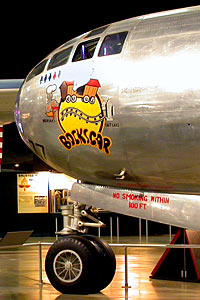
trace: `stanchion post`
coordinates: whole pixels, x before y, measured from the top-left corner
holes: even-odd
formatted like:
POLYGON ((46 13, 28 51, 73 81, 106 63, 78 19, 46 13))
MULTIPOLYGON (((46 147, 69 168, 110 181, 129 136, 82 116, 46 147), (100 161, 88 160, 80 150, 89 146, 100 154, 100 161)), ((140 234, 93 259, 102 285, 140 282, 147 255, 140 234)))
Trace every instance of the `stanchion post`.
POLYGON ((172 227, 173 226, 169 225, 169 244, 171 242, 172 238, 172 227))
POLYGON ((112 222, 112 216, 110 216, 110 241, 112 244, 113 240, 113 235, 112 222))
POLYGON ((128 248, 126 245, 124 248, 125 265, 125 285, 121 287, 125 288, 126 291, 127 289, 132 287, 128 285, 128 248))
POLYGON ((119 216, 117 216, 117 243, 119 243, 119 216))
POLYGON ((139 218, 139 240, 140 244, 142 240, 142 231, 141 218, 139 218))
POLYGON ((42 246, 41 242, 38 243, 39 249, 39 284, 42 285, 43 284, 42 273, 42 246))
POLYGON ((148 220, 146 220, 146 243, 148 243, 148 220))

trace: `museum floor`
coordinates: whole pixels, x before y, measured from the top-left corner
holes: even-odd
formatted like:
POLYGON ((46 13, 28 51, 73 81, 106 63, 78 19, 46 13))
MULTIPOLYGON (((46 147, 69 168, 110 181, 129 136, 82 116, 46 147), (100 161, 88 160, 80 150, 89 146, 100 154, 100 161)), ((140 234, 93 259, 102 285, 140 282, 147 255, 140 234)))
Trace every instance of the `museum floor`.
MULTIPOLYGON (((85 295, 62 295, 53 288, 49 283, 44 270, 44 261, 48 246, 42 246, 43 271, 42 273, 44 285, 40 285, 39 282, 38 246, 33 246, 15 249, 3 250, 0 251, 0 300, 73 300, 77 299, 90 300, 138 299, 153 300, 171 299, 176 300, 193 299, 200 299, 200 283, 175 282, 171 281, 154 280, 148 279, 151 272, 164 250, 159 248, 154 249, 150 248, 129 248, 128 253, 128 265, 129 273, 128 282, 130 286, 127 294, 122 286, 124 285, 124 252, 123 248, 115 248, 117 263, 117 269, 116 274, 111 284, 99 294, 85 295)), ((149 237, 149 243, 167 243, 170 241, 165 236, 153 238, 149 237)), ((135 243, 138 239, 133 236, 128 238, 120 238, 120 243, 135 243)), ((30 238, 27 242, 37 242, 35 241, 48 242, 53 241, 53 239, 45 238, 30 238)))

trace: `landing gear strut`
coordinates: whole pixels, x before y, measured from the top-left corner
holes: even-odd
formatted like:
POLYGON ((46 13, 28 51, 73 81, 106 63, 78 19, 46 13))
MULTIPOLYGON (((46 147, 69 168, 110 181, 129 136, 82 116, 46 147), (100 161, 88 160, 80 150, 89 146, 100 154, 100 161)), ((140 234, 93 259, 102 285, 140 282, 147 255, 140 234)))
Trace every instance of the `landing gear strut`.
POLYGON ((62 212, 64 227, 61 231, 55 233, 61 235, 66 235, 76 233, 76 232, 81 233, 87 233, 89 227, 96 227, 96 228, 106 226, 102 222, 95 217, 91 207, 87 208, 85 207, 87 206, 78 202, 75 202, 75 203, 62 206, 62 212), (86 217, 89 221, 87 222, 85 221, 86 217))
POLYGON ((83 206, 76 203, 75 212, 75 216, 71 214, 75 209, 68 210, 68 219, 65 225, 68 233, 68 235, 54 243, 49 250, 46 257, 45 266, 46 272, 50 282, 59 292, 66 294, 83 294, 96 293, 105 288, 112 280, 115 274, 116 264, 115 256, 110 246, 104 241, 97 237, 85 234, 87 231, 87 226, 94 223, 96 228, 104 224, 98 220, 93 216, 89 215, 88 211, 83 210, 83 206), (93 223, 85 222, 84 217, 86 217, 93 221, 93 223), (79 213, 77 209, 79 206, 79 213))

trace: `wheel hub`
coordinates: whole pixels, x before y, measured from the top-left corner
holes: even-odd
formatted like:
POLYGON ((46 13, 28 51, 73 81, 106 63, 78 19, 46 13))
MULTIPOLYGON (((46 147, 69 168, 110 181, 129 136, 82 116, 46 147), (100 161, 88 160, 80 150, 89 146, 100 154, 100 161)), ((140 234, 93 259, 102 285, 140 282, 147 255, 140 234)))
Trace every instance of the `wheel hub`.
POLYGON ((65 269, 68 270, 72 270, 72 263, 69 261, 68 260, 65 264, 65 269))
POLYGON ((54 271, 57 277, 62 281, 66 283, 70 283, 75 281, 81 276, 83 267, 81 258, 80 257, 75 251, 71 250, 63 250, 56 255, 53 265, 54 271))

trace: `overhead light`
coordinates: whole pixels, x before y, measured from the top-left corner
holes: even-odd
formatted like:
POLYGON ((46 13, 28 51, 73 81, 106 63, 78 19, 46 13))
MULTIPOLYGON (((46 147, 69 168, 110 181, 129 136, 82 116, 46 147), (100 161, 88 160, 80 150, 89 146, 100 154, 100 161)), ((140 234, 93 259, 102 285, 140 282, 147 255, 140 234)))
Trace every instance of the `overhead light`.
POLYGON ((18 168, 19 166, 18 162, 17 164, 16 162, 15 167, 18 168))

